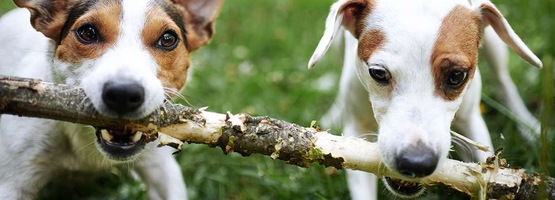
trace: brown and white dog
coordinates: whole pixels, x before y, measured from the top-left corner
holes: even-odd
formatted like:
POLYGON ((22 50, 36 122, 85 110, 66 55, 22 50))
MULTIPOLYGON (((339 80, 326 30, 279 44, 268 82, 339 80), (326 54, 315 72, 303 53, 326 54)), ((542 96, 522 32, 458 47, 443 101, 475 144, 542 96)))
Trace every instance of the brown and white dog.
MULTIPOLYGON (((178 93, 185 83, 189 66, 190 53, 207 43, 214 33, 214 21, 218 14, 223 0, 30 0, 14 0, 15 4, 23 9, 12 10, 0 19, 0 74, 36 78, 43 80, 81 86, 99 114, 119 119, 136 119, 141 118, 157 110, 163 102, 178 93)), ((54 176, 67 170, 88 171, 101 171, 122 163, 130 163, 147 186, 150 199, 187 199, 186 190, 179 166, 167 148, 159 148, 153 143, 146 144, 143 134, 117 130, 100 130, 94 127, 50 120, 1 115, 0 123, 0 199, 32 199, 43 186, 54 176)))
MULTIPOLYGON (((508 107, 533 127, 539 127, 536 119, 528 112, 508 75, 504 42, 526 61, 537 67, 543 66, 540 61, 519 38, 496 7, 488 1, 450 0, 340 0, 333 5, 326 21, 326 30, 309 63, 310 68, 323 56, 342 27, 346 30, 345 57, 339 92, 336 102, 322 123, 341 120, 343 124, 343 135, 360 137, 372 131, 378 131, 377 141, 383 162, 389 169, 408 178, 416 179, 430 176, 447 156, 451 147, 451 124, 472 139, 488 146, 493 147, 488 130, 480 112, 481 80, 477 65, 481 37, 485 38, 486 55, 493 61, 494 69, 505 97, 516 103, 508 107)), ((376 199, 376 177, 370 174, 356 171, 348 171, 348 181, 352 199, 376 199)), ((385 182, 389 189, 403 197, 410 197, 421 193, 421 187, 398 185, 396 181, 386 178, 385 182)), ((476 152, 476 159, 484 161, 489 154, 484 152, 476 152)), ((534 141, 533 136, 526 135, 530 142, 534 141)))

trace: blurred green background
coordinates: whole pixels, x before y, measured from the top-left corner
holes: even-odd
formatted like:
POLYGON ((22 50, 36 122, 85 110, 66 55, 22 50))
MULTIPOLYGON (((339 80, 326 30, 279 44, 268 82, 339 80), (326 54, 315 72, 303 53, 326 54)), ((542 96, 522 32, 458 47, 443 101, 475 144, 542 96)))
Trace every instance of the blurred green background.
MULTIPOLYGON (((244 112, 254 115, 266 115, 308 126, 312 120, 318 120, 329 108, 335 97, 342 64, 340 53, 333 49, 313 70, 308 70, 306 65, 324 30, 324 21, 333 0, 226 0, 217 24, 216 33, 211 44, 194 53, 192 62, 194 66, 184 93, 186 99, 177 99, 181 103, 195 107, 209 106, 209 111, 238 113, 244 112)), ((308 169, 291 166, 270 158, 257 155, 242 157, 236 154, 224 155, 221 150, 201 145, 187 145, 182 153, 176 156, 182 167, 190 199, 350 199, 343 171, 313 165, 308 169)), ((552 77, 555 52, 554 38, 555 2, 551 0, 493 0, 518 34, 543 61, 545 68, 541 70, 531 67, 511 52, 510 63, 511 74, 529 108, 539 118, 545 113, 544 125, 553 133, 555 121, 552 116, 553 110, 547 109, 543 102, 555 93, 552 77), (552 78, 544 80, 548 72, 552 78)), ((41 193, 43 199, 63 198, 76 199, 118 199, 146 199, 145 186, 128 172, 128 165, 113 169, 108 175, 84 180, 70 180, 73 184, 67 185, 56 182, 49 184, 41 193)), ((503 155, 511 166, 521 166, 531 171, 554 175, 555 167, 549 153, 553 152, 553 146, 546 149, 539 144, 533 147, 527 146, 519 136, 515 124, 501 110, 493 108, 489 102, 485 107, 484 114, 496 147, 506 147, 503 155)), ((445 188, 431 188, 424 199, 468 198, 445 188)), ((495 88, 491 87, 490 71, 486 64, 481 64, 485 95, 495 98, 495 88)), ((13 8, 11 1, 0 1, 0 14, 13 8)), ((380 199, 396 199, 380 186, 380 199)), ((550 136, 549 143, 554 139, 550 136)))

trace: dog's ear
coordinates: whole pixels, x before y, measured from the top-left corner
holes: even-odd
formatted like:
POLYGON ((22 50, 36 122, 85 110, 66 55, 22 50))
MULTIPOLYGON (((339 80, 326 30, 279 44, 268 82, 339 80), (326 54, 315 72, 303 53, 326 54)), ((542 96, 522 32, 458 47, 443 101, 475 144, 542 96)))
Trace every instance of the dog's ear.
POLYGON ((214 32, 214 21, 218 15, 222 4, 223 4, 223 0, 171 0, 175 3, 181 5, 185 8, 185 20, 187 32, 186 34, 187 38, 187 48, 191 51, 195 50, 207 43, 211 38, 214 32))
POLYGON ((488 2, 480 4, 476 11, 481 16, 482 24, 482 28, 484 28, 490 24, 499 37, 512 49, 522 58, 529 63, 541 69, 542 65, 541 60, 529 49, 514 31, 507 21, 500 12, 493 4, 488 2))
POLYGON ((369 12, 370 0, 340 0, 332 5, 329 13, 326 20, 324 33, 319 43, 308 64, 309 68, 313 67, 323 56, 326 53, 335 37, 339 31, 341 26, 345 27, 352 34, 357 38, 360 34, 363 23, 362 19, 369 12))
POLYGON ((67 9, 73 1, 61 1, 39 0, 14 0, 14 2, 17 6, 22 8, 26 8, 30 11, 31 15, 31 23, 34 28, 38 31, 42 33, 47 37, 52 39, 58 41, 60 36, 60 32, 65 22, 66 17, 67 13, 67 9))

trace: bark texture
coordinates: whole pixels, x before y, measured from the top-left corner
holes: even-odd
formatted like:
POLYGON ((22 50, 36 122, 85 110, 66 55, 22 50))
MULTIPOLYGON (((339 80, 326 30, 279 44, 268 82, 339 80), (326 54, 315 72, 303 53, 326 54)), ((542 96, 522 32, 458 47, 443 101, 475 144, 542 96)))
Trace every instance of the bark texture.
MULTIPOLYGON (((284 121, 267 117, 255 117, 242 114, 234 115, 230 113, 222 114, 187 107, 167 102, 152 114, 142 119, 133 121, 102 116, 93 107, 80 87, 43 82, 39 80, 0 76, 0 114, 6 114, 53 119, 113 129, 124 129, 142 132, 152 140, 157 139, 163 144, 181 149, 183 142, 206 144, 213 147, 220 147, 225 153, 236 152, 244 156, 256 153, 264 155, 306 168, 310 163, 318 163, 325 166, 332 166, 339 169, 347 168, 369 172, 381 176, 387 176, 405 180, 409 180, 390 171, 382 164, 377 144, 358 138, 338 136, 319 130, 317 126, 305 127, 284 121)), ((485 163, 466 163, 449 159, 440 165, 434 174, 424 179, 412 180, 427 185, 443 184, 477 198, 516 199, 538 199, 542 198, 555 199, 555 179, 532 173, 527 173, 522 169, 508 168, 504 166, 505 161, 496 156, 485 163)))

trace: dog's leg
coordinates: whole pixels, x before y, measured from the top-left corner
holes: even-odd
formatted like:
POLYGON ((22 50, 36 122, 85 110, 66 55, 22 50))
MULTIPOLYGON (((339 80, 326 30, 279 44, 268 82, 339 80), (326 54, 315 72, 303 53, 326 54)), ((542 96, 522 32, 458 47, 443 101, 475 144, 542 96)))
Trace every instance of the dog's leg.
POLYGON ((507 47, 501 39, 496 34, 491 27, 485 28, 484 36, 483 55, 485 55, 486 60, 491 67, 497 86, 496 88, 498 99, 500 99, 504 105, 520 119, 524 124, 519 123, 518 127, 520 132, 529 144, 535 144, 537 135, 539 133, 540 125, 538 121, 528 110, 518 92, 517 88, 509 75, 508 66, 508 51, 507 47))
POLYGON ((146 184, 148 189, 149 200, 183 200, 187 199, 186 187, 183 178, 182 173, 178 164, 172 155, 173 150, 168 147, 157 148, 155 142, 148 144, 145 150, 135 165, 135 169, 146 184))
MULTIPOLYGON (((367 94, 353 72, 347 72, 343 69, 343 73, 351 73, 351 77, 347 79, 349 87, 343 85, 344 81, 342 76, 342 91, 349 92, 340 96, 341 100, 340 99, 334 104, 344 103, 343 108, 346 110, 329 110, 332 111, 340 112, 343 114, 335 114, 338 115, 342 115, 344 125, 343 128, 343 133, 345 136, 356 137, 364 137, 369 138, 363 134, 365 134, 372 130, 376 130, 377 125, 373 118, 373 113, 368 100, 367 94)), ((352 200, 372 200, 377 199, 377 177, 373 174, 365 172, 353 170, 346 170, 347 174, 347 180, 352 200)), ((353 66, 343 66, 346 67, 355 67, 353 66)))
MULTIPOLYGON (((488 146, 493 151, 493 146, 489 132, 485 122, 481 114, 480 108, 481 92, 481 78, 478 68, 473 79, 468 87, 462 103, 460 108, 456 115, 454 122, 455 127, 463 134, 467 136, 471 139, 483 145, 488 146)), ((474 159, 470 159, 463 154, 462 153, 461 157, 466 160, 471 160, 484 162, 486 158, 492 154, 491 152, 476 151, 474 159)))
MULTIPOLYGON (((351 197, 352 200, 373 200, 377 199, 377 177, 373 174, 361 171, 347 169, 347 181, 351 197)), ((358 129, 354 123, 346 123, 344 127, 343 132, 346 136, 358 136, 361 130, 358 129)))
MULTIPOLYGON (((368 100, 367 94, 357 78, 354 69, 344 69, 350 67, 354 68, 354 66, 344 66, 340 87, 339 95, 334 104, 322 120, 322 123, 329 126, 343 124, 343 136, 358 137, 362 137, 371 130, 375 130, 377 126, 373 118, 373 113, 368 100)), ((377 199, 377 177, 373 174, 360 171, 347 169, 347 181, 352 200, 372 200, 377 199)))
MULTIPOLYGON (((16 163, 23 163, 21 158, 12 157, 10 160, 5 159, 1 162, 10 162, 13 164, 0 164, 0 166, 4 172, 0 172, 0 193, 0 199, 34 199, 50 177, 52 171, 40 165, 37 165, 26 160, 27 164, 25 165, 16 165, 16 163)), ((3 155, 0 155, 3 158, 7 158, 3 155)), ((0 148, 3 151, 7 149, 0 148)))
POLYGON ((63 162, 63 158, 57 157, 56 150, 52 150, 52 144, 57 144, 55 136, 54 132, 59 131, 52 128, 55 124, 54 121, 35 118, 30 118, 7 115, 3 115, 0 120, 0 199, 34 199, 39 191, 47 182, 56 167, 57 162, 63 162))
POLYGON ((26 167, 10 168, 3 168, 4 170, 8 170, 16 176, 16 179, 12 179, 4 180, 0 181, 0 199, 34 199, 37 195, 42 187, 46 184, 46 181, 49 177, 46 172, 42 171, 41 167, 35 166, 24 166, 26 167))
MULTIPOLYGON (((355 61, 358 41, 349 33, 345 31, 344 36, 345 41, 343 67, 340 82, 338 94, 333 106, 323 118, 322 123, 328 127, 342 125, 343 135, 353 137, 365 137, 365 133, 371 133, 368 131, 376 130, 377 124, 374 119, 373 111, 370 104, 368 94, 359 80, 356 73, 356 66, 355 61)), ((374 174, 353 170, 346 170, 347 174, 347 182, 352 200, 372 200, 377 199, 377 178, 374 174)))
POLYGON ((347 180, 349 188, 350 195, 352 200, 373 200, 377 199, 377 177, 373 174, 361 171, 347 169, 347 180))

